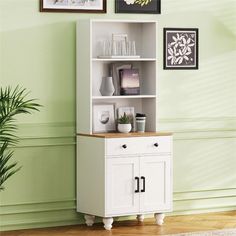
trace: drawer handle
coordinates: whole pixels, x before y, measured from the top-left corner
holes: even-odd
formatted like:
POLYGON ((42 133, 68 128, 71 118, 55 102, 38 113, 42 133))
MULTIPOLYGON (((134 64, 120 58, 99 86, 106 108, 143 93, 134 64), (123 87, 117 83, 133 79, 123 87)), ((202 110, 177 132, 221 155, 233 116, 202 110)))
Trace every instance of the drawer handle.
POLYGON ((145 177, 143 176, 141 176, 141 178, 143 181, 143 190, 142 188, 141 192, 145 192, 145 177))
POLYGON ((158 147, 158 143, 155 143, 154 146, 157 147, 158 147))
POLYGON ((127 148, 127 145, 125 144, 121 146, 125 149, 127 148))
POLYGON ((138 193, 139 191, 139 177, 135 177, 135 180, 137 180, 137 187, 135 191, 135 193, 138 193))

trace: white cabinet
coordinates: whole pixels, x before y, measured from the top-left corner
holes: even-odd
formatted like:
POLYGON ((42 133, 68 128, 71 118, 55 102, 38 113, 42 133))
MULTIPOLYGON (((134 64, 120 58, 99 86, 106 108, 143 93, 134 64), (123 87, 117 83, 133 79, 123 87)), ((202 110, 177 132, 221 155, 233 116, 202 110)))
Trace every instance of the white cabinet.
POLYGON ((107 174, 106 178, 107 184, 107 215, 128 215, 139 212, 144 214, 151 212, 165 211, 171 209, 171 164, 170 166, 171 159, 170 157, 150 156, 143 156, 139 157, 131 157, 111 158, 107 160, 107 174))
POLYGON ((111 138, 107 139, 106 144, 106 155, 108 156, 133 155, 137 155, 137 152, 139 155, 144 154, 156 154, 160 155, 160 154, 164 153, 165 155, 171 152, 171 144, 172 140, 167 136, 162 136, 154 137, 156 136, 148 137, 140 137, 133 139, 124 137, 122 138, 111 138), (123 147, 123 145, 126 145, 126 148, 123 147))
POLYGON ((139 220, 142 220, 144 214, 155 213, 157 224, 162 224, 164 217, 163 212, 167 212, 172 210, 172 135, 158 136, 165 134, 156 133, 156 136, 140 137, 108 138, 109 134, 100 135, 79 135, 77 139, 77 210, 86 214, 86 221, 87 225, 92 225, 95 216, 103 217, 106 230, 112 228, 112 217, 131 215, 137 215, 139 220))
POLYGON ((143 212, 164 211, 168 210, 172 208, 172 198, 171 175, 172 177, 171 168, 171 158, 168 156, 150 156, 146 157, 140 157, 140 177, 141 185, 140 190, 141 188, 140 201, 140 211, 143 212))
POLYGON ((77 23, 76 50, 76 71, 77 75, 76 88, 76 102, 77 163, 77 211, 85 214, 85 219, 88 226, 93 225, 95 216, 102 217, 105 229, 111 229, 114 216, 137 215, 137 219, 142 221, 144 214, 154 213, 157 224, 162 225, 164 217, 164 212, 172 211, 172 134, 157 132, 157 65, 158 61, 157 42, 157 22, 150 20, 97 20, 81 20, 77 23), (136 113, 146 113, 146 133, 136 133, 122 134, 116 133, 94 134, 93 120, 94 116, 93 106, 98 104, 114 104, 115 109, 122 107, 132 107, 136 113), (110 72, 114 65, 118 66, 128 64, 139 71, 140 95, 123 95, 102 96, 99 90, 103 77, 110 76, 110 72), (112 33, 128 35, 130 41, 135 41, 137 54, 141 57, 101 58, 101 43, 112 37, 112 33))
POLYGON ((139 158, 124 157, 122 158, 111 158, 107 160, 106 172, 107 172, 106 178, 107 188, 106 192, 107 200, 107 214, 112 216, 115 215, 121 215, 126 214, 124 215, 135 213, 139 211, 139 195, 135 192, 137 187, 136 185, 139 177, 139 158))

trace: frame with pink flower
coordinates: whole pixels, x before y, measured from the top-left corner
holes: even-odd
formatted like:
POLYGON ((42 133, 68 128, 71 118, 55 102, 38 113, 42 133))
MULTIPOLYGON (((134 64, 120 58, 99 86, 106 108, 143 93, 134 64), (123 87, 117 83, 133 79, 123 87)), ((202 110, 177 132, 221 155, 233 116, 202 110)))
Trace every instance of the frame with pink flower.
POLYGON ((198 69, 198 28, 164 28, 164 57, 163 68, 166 69, 198 69))

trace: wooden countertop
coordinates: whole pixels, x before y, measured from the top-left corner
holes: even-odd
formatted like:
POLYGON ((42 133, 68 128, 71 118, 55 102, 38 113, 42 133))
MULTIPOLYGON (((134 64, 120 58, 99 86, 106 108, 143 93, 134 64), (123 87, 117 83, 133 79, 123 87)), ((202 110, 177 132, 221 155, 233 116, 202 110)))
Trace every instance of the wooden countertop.
POLYGON ((143 137, 160 136, 170 136, 174 134, 170 132, 149 132, 139 133, 135 132, 125 133, 120 133, 116 132, 118 133, 95 133, 91 134, 77 133, 77 135, 82 136, 94 137, 103 138, 121 138, 138 137, 143 137))

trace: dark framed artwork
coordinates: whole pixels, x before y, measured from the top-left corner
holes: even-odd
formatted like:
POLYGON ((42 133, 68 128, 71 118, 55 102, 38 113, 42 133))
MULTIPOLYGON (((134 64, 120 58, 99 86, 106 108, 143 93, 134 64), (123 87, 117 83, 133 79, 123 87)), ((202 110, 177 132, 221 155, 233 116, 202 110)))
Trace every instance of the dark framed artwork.
POLYGON ((106 13, 106 0, 40 0, 40 11, 43 12, 66 12, 85 13, 106 13))
POLYGON ((161 0, 115 0, 115 12, 118 13, 136 13, 155 14, 160 14, 161 12, 161 0))
POLYGON ((164 60, 163 65, 164 69, 198 69, 198 28, 164 28, 164 60))

